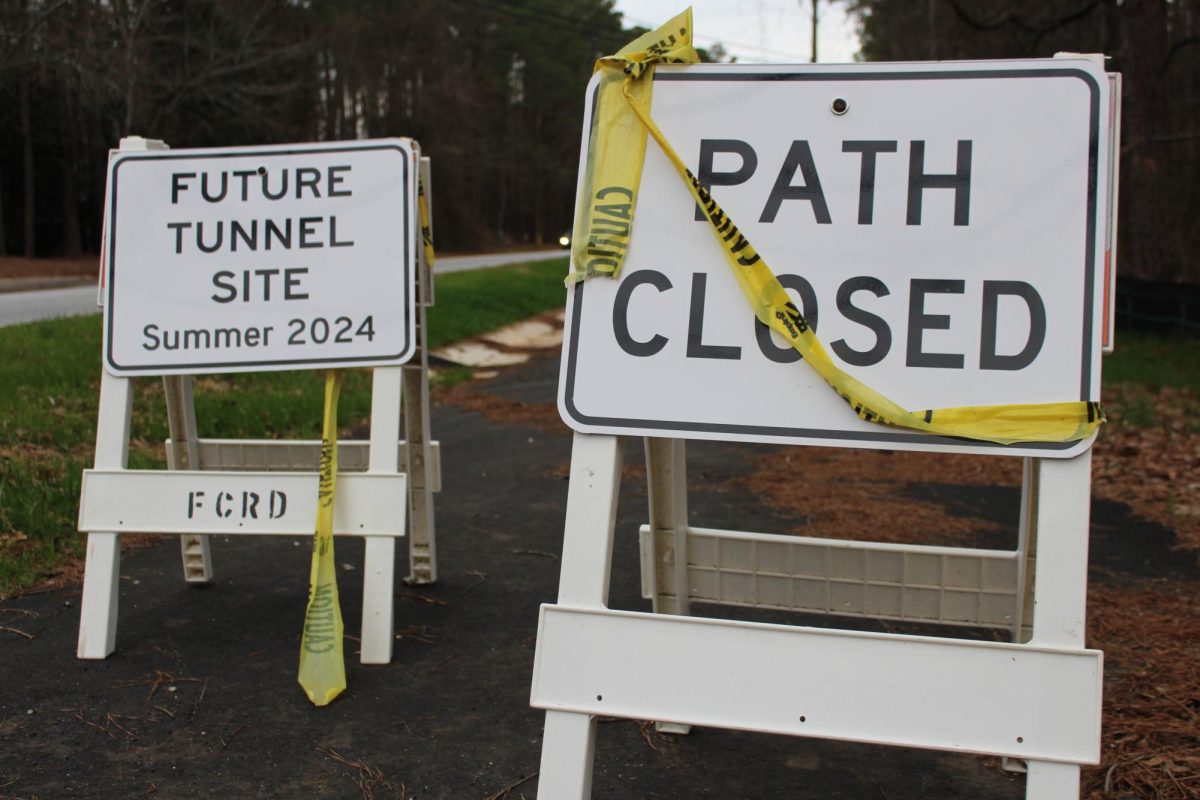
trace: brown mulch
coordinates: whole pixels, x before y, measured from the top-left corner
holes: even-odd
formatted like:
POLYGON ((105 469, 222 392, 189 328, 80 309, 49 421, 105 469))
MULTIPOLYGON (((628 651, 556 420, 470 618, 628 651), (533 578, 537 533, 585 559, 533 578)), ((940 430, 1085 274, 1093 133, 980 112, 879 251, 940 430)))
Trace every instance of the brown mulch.
POLYGON ((1105 651, 1103 724, 1101 766, 1084 769, 1084 796, 1092 800, 1133 797, 1178 800, 1200 797, 1200 594, 1196 585, 1154 581, 1130 590, 1093 585, 1089 593, 1089 646, 1105 651))
MULTIPOLYGON (((969 517, 952 515, 941 503, 915 501, 906 490, 911 485, 923 483, 981 486, 1020 486, 1021 460, 980 456, 819 448, 791 448, 762 457, 762 470, 744 479, 744 485, 769 505, 789 513, 799 522, 793 533, 811 536, 894 542, 917 541, 928 544, 961 545, 987 525, 969 517)), ((1200 422, 1200 397, 1192 390, 1165 387, 1155 393, 1137 386, 1119 385, 1106 389, 1105 405, 1111 421, 1102 428, 1093 452, 1093 496, 1130 505, 1138 515, 1177 532, 1178 548, 1200 555, 1200 422), (1134 406, 1152 409, 1155 427, 1137 427, 1126 421, 1134 406)))
MULTIPOLYGON (((1126 591, 1093 585, 1089 599, 1089 645, 1105 652, 1105 696, 1102 765, 1085 771, 1085 792, 1089 800, 1129 797, 1170 799, 1200 798, 1200 585, 1154 580, 1126 591)), ((1195 422, 1200 400, 1192 390, 1165 388, 1153 393, 1141 387, 1119 385, 1105 391, 1111 421, 1096 444, 1092 487, 1097 496, 1130 505, 1138 516, 1158 522, 1176 533, 1179 558, 1196 558, 1200 551, 1200 426, 1195 422), (1154 427, 1138 427, 1122 423, 1135 406, 1152 409, 1154 427)))
POLYGON ((0 279, 11 278, 41 278, 79 276, 94 277, 98 274, 98 257, 91 255, 74 258, 34 259, 11 256, 0 257, 0 279))
POLYGON ((1017 459, 1001 459, 982 456, 828 448, 790 448, 761 457, 762 469, 742 479, 743 485, 773 508, 783 510, 799 522, 792 533, 814 537, 893 542, 919 542, 932 545, 950 546, 970 544, 971 537, 989 527, 971 516, 955 516, 941 503, 916 501, 906 492, 913 483, 990 486, 1003 485, 1019 487, 1021 480, 1021 462, 1017 459))
POLYGON ((1193 390, 1164 387, 1156 392, 1134 385, 1117 385, 1105 390, 1110 424, 1103 427, 1094 451, 1093 492, 1098 497, 1128 504, 1141 516, 1174 530, 1178 538, 1178 547, 1200 555, 1200 421, 1200 396, 1193 390), (1150 409, 1155 423, 1153 427, 1136 427, 1124 422, 1134 408, 1150 409))
POLYGON ((565 429, 554 403, 530 403, 514 400, 493 394, 488 391, 488 379, 474 379, 449 388, 436 390, 433 398, 436 403, 450 405, 484 415, 490 422, 527 425, 546 432, 563 433, 565 429))

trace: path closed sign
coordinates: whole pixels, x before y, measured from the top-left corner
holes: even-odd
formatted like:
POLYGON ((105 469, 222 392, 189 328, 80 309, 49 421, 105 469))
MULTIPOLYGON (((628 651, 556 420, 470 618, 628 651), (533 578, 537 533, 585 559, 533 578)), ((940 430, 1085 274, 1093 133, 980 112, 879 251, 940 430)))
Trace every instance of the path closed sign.
MULTIPOLYGON (((1109 135, 1109 82, 1102 69, 1082 58, 1029 61, 878 65, 658 67, 650 113, 679 154, 772 268, 838 364, 853 376, 909 409, 1098 400, 1109 135)), ((625 248, 626 262, 619 280, 597 278, 574 285, 569 300, 559 404, 566 423, 584 432, 1067 457, 1083 451, 1091 441, 1000 446, 888 428, 860 420, 790 347, 755 320, 709 225, 653 140, 649 142, 634 222, 625 191, 600 187, 587 252, 600 263, 625 248)))
POLYGON ((106 369, 121 376, 402 364, 415 350, 416 180, 416 144, 405 139, 227 149, 114 152, 109 164, 104 347, 106 369))

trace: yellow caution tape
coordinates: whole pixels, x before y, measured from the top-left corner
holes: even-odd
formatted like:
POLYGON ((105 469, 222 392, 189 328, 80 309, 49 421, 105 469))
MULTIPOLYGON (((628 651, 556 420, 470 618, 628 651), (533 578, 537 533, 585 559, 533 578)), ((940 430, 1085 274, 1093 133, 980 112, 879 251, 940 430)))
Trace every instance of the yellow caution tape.
POLYGON ((656 30, 639 37, 615 54, 596 61, 595 70, 602 71, 589 139, 589 151, 577 206, 577 212, 572 238, 572 261, 578 271, 568 277, 570 282, 600 274, 614 276, 619 275, 629 238, 646 145, 646 131, 638 117, 628 111, 628 104, 649 107, 653 71, 655 63, 696 63, 700 59, 691 44, 692 14, 690 7, 656 30))
POLYGON ((426 261, 431 272, 435 263, 435 255, 429 209, 424 181, 418 180, 418 210, 424 250, 426 261))
POLYGON ((326 376, 322 441, 320 460, 317 519, 310 574, 310 590, 301 645, 298 680, 312 703, 317 706, 327 705, 346 688, 346 681, 343 649, 343 626, 338 595, 333 543, 333 520, 337 467, 337 406, 342 374, 339 370, 330 370, 326 376))
POLYGON ((1106 418, 1100 403, 1089 401, 945 408, 909 411, 837 367, 760 254, 679 157, 649 114, 653 63, 698 63, 691 45, 691 8, 654 32, 641 36, 614 56, 600 59, 596 69, 604 69, 592 130, 575 232, 577 238, 573 254, 577 272, 567 277, 568 283, 597 275, 618 276, 631 227, 647 132, 655 139, 706 216, 728 262, 757 318, 792 344, 808 364, 866 421, 935 434, 999 443, 1076 441, 1090 436, 1106 418), (603 236, 592 233, 581 242, 580 231, 609 231, 603 236), (622 106, 613 100, 618 91, 625 101, 622 106), (637 120, 639 130, 634 131, 629 120, 637 120))

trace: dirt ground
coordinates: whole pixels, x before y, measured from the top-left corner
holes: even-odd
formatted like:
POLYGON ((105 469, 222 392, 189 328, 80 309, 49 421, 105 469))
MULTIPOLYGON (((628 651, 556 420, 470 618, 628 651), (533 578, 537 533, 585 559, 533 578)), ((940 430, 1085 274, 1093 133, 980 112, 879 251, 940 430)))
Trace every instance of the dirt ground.
POLYGON ((86 256, 70 259, 33 259, 11 256, 2 256, 0 260, 0 279, 67 277, 81 276, 94 277, 98 274, 98 259, 94 256, 86 256))
MULTIPOLYGON (((553 407, 558 361, 546 353, 528 363, 438 394, 433 419, 434 436, 442 442, 443 488, 436 502, 440 581, 432 587, 396 586, 396 655, 388 666, 360 666, 355 650, 361 607, 362 546, 356 540, 337 540, 349 688, 331 707, 313 709, 295 681, 308 576, 309 542, 277 537, 218 538, 213 544, 217 582, 202 589, 183 583, 177 544, 170 538, 129 551, 123 561, 117 651, 103 662, 74 659, 80 587, 69 585, 0 601, 0 798, 292 797, 514 800, 536 796, 542 715, 527 707, 538 605, 556 597, 571 438, 553 407)), ((1155 397, 1166 410, 1155 430, 1109 426, 1095 451, 1088 645, 1105 651, 1104 762, 1085 771, 1085 798, 1200 798, 1200 568, 1195 514, 1200 436, 1183 422, 1196 398, 1155 397)), ((766 468, 788 450, 764 445, 689 443, 690 511, 694 525, 988 547, 1013 545, 1019 496, 1019 464, 1012 460, 812 448, 815 482, 802 490, 766 468)), ((1015 800, 1024 796, 1024 781, 991 758, 707 729, 672 738, 636 721, 603 720, 597 738, 595 798, 838 798, 1015 800)), ((636 531, 647 515, 641 447, 633 440, 627 448, 611 588, 612 607, 642 610, 636 531)), ((824 625, 827 619, 754 614, 755 619, 824 625)), ((747 616, 710 605, 697 610, 707 616, 747 616)), ((408 574, 402 539, 397 574, 408 574)))

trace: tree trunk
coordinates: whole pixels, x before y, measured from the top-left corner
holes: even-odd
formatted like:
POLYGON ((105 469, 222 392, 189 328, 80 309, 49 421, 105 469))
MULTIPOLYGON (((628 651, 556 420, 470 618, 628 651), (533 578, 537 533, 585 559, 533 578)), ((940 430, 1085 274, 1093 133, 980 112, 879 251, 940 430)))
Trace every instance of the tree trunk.
POLYGON ((343 114, 342 108, 343 104, 343 87, 342 66, 340 62, 336 65, 336 72, 331 75, 331 95, 328 135, 328 140, 341 140, 341 122, 343 114))
POLYGON ((138 35, 142 17, 148 4, 139 4, 137 11, 131 11, 128 3, 121 3, 119 7, 120 13, 119 20, 124 30, 124 112, 121 136, 134 135, 135 110, 137 78, 136 39, 138 35))
POLYGON ((75 168, 69 152, 63 162, 61 171, 62 179, 62 216, 63 220, 62 237, 62 255, 69 257, 77 257, 82 254, 82 242, 79 215, 77 187, 74 176, 75 168))
POLYGON ((938 60, 938 42, 936 10, 937 0, 928 0, 927 16, 928 26, 928 59, 933 60, 938 60))
POLYGON ((0 257, 7 255, 7 243, 6 230, 3 209, 3 190, 4 182, 1 170, 0 173, 0 257))
POLYGON ((81 174, 78 155, 80 150, 76 145, 74 134, 76 118, 76 106, 70 93, 64 92, 61 98, 62 123, 65 133, 60 168, 61 179, 62 255, 69 257, 77 257, 83 253, 79 208, 79 197, 76 174, 81 174))
POLYGON ((19 100, 19 113, 23 152, 24 214, 24 255, 28 258, 34 257, 35 251, 35 193, 33 141, 31 127, 29 91, 29 81, 27 76, 23 76, 20 83, 19 100))

